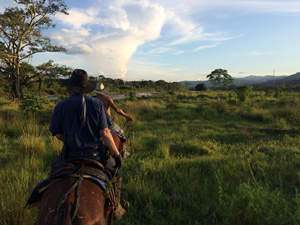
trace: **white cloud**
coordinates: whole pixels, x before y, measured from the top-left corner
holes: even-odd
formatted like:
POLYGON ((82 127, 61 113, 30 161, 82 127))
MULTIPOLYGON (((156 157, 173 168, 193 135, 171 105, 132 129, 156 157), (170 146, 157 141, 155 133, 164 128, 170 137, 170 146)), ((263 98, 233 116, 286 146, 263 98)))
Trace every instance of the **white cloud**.
POLYGON ((217 44, 208 45, 204 45, 200 46, 193 50, 193 52, 194 52, 205 49, 212 48, 218 46, 218 42, 217 44))
POLYGON ((188 30, 186 30, 183 34, 182 32, 182 37, 170 43, 169 45, 175 45, 182 44, 193 41, 197 41, 202 40, 204 36, 203 29, 202 27, 195 27, 197 28, 192 28, 188 30))
POLYGON ((68 25, 71 29, 64 29, 54 34, 53 38, 57 43, 66 47, 69 54, 77 54, 86 63, 89 68, 93 68, 94 73, 100 72, 105 75, 114 76, 124 78, 127 71, 126 64, 139 46, 148 41, 158 38, 166 17, 164 9, 157 4, 150 3, 149 1, 109 1, 109 6, 105 9, 90 8, 86 11, 75 9, 70 10, 70 16, 65 16, 57 17, 62 24, 68 25))
POLYGON ((97 14, 99 13, 99 9, 91 8, 86 9, 84 10, 73 8, 72 8, 68 10, 69 15, 62 14, 58 14, 53 18, 56 20, 65 25, 69 26, 73 28, 78 29, 87 24, 91 24, 90 25, 97 23, 97 14))

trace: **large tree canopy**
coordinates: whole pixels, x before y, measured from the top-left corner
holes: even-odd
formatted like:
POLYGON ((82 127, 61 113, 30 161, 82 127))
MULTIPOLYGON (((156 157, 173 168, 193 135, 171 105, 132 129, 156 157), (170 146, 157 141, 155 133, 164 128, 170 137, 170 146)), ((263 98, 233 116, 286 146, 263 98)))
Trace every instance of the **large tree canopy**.
POLYGON ((226 89, 228 86, 228 84, 232 84, 233 83, 233 79, 232 79, 231 75, 228 74, 227 70, 221 69, 216 69, 210 73, 207 77, 209 80, 214 86, 215 87, 217 86, 222 90, 223 85, 226 89))
POLYGON ((58 46, 52 45, 49 38, 42 35, 42 31, 55 26, 50 17, 58 13, 62 13, 67 14, 65 2, 61 0, 15 0, 21 7, 10 7, 5 9, 4 13, 0 14, 0 58, 1 62, 0 67, 0 72, 9 82, 12 93, 15 97, 20 97, 22 94, 22 86, 27 85, 24 81, 29 80, 37 76, 33 69, 28 67, 28 63, 24 63, 34 54, 42 52, 55 52, 66 51, 66 49, 58 46), (21 66, 23 66, 26 73, 22 73, 21 66))

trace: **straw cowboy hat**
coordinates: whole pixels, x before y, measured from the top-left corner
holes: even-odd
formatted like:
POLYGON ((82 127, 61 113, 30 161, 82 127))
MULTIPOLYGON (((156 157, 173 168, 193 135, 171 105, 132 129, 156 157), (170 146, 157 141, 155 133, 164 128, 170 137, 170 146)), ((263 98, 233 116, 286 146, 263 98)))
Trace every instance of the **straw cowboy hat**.
POLYGON ((103 83, 99 82, 98 82, 94 91, 93 92, 101 94, 104 94, 108 92, 110 90, 106 87, 105 87, 103 83))
POLYGON ((75 69, 72 73, 71 78, 69 79, 60 79, 61 82, 71 90, 76 91, 82 93, 87 93, 91 92, 95 89, 96 85, 96 82, 94 81, 88 80, 88 76, 87 72, 81 69, 75 69))

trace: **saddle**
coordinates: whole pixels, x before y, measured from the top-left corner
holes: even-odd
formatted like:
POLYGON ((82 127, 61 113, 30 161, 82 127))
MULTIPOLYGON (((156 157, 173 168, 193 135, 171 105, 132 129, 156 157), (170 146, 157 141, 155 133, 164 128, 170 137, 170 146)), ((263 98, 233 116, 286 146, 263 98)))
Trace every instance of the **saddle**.
MULTIPOLYGON (((81 177, 85 179, 89 179, 94 181, 105 193, 111 193, 110 187, 107 187, 111 179, 111 175, 108 171, 104 169, 103 165, 99 162, 95 160, 87 158, 72 158, 72 159, 58 164, 53 167, 50 172, 48 178, 42 181, 35 187, 26 204, 25 207, 27 209, 31 208, 39 204, 43 194, 47 188, 56 182, 62 179, 69 178, 76 178, 81 177)), ((112 194, 107 194, 110 200, 109 205, 114 205, 113 199, 109 196, 112 194)))
POLYGON ((110 132, 115 134, 119 137, 121 141, 121 145, 127 144, 125 143, 127 142, 123 134, 120 133, 114 130, 110 130, 110 132))

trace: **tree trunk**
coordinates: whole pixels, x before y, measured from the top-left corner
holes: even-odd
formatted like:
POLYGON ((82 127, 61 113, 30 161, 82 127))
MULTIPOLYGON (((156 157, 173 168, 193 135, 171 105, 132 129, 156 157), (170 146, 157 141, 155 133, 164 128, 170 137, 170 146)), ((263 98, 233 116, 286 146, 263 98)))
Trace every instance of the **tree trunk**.
POLYGON ((15 87, 14 94, 15 92, 15 97, 18 98, 20 97, 20 83, 19 76, 20 75, 16 74, 15 87))
POLYGON ((41 93, 42 81, 41 77, 39 77, 39 96, 41 96, 41 93))
POLYGON ((22 96, 20 85, 20 68, 19 53, 18 56, 16 64, 16 72, 15 77, 16 75, 15 79, 16 77, 15 82, 15 97, 18 98, 21 96, 22 96))

